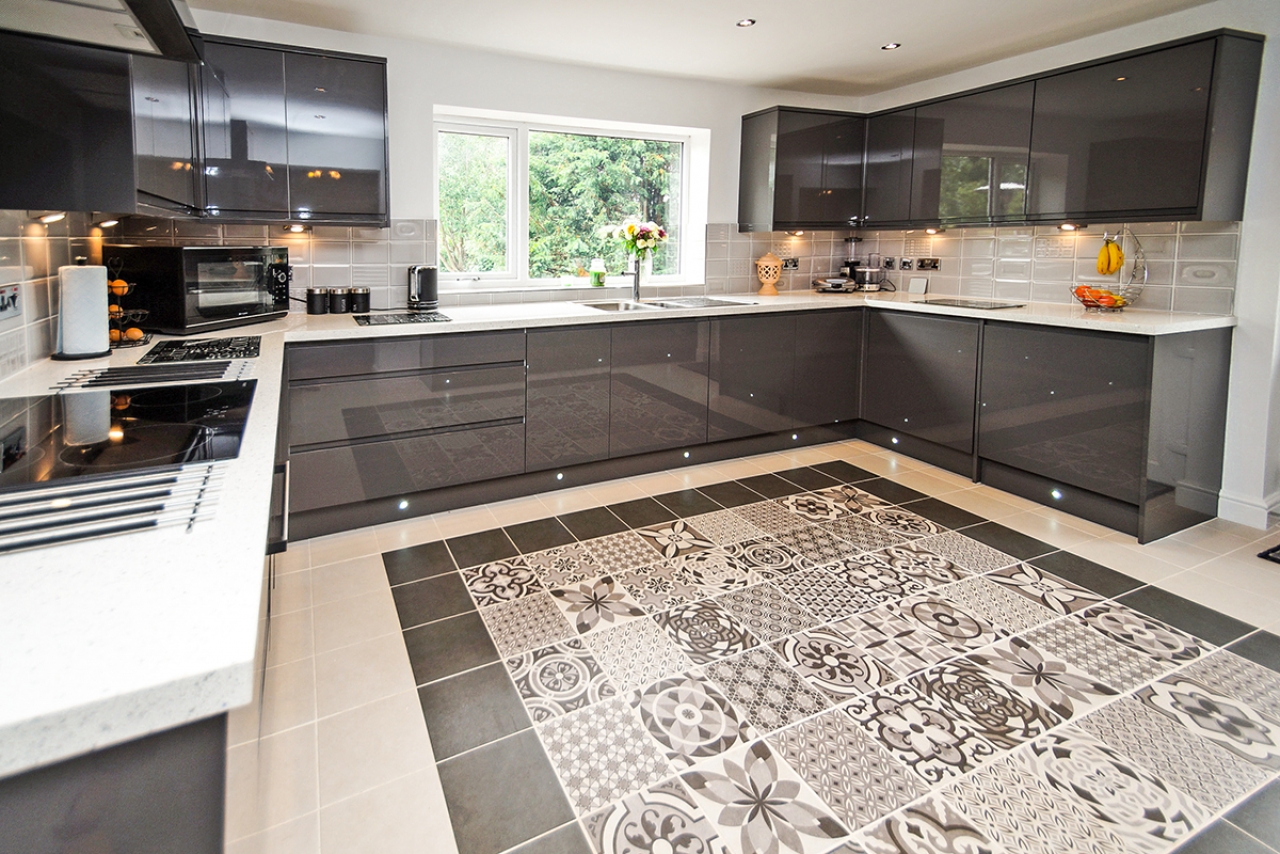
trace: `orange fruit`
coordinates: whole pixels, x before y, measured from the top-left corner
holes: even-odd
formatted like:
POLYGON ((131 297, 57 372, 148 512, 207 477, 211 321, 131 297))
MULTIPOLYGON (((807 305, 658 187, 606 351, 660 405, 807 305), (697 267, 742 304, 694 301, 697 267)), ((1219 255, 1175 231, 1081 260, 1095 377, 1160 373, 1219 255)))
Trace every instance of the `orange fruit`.
POLYGON ((122 279, 117 279, 109 282, 109 289, 111 294, 119 296, 127 294, 129 289, 128 283, 122 279))
POLYGON ((121 330, 113 328, 109 330, 109 338, 110 342, 114 343, 118 343, 121 339, 122 335, 121 330))
POLYGON ((124 336, 127 340, 136 341, 143 339, 145 333, 139 328, 135 327, 131 327, 124 330, 124 336))

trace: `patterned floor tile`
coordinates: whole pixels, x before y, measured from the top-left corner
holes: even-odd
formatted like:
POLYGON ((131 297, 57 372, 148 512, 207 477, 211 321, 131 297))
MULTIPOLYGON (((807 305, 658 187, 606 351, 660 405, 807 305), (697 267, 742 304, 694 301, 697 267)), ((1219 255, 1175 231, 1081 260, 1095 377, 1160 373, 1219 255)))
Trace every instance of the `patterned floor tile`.
POLYGON ((948 558, 925 549, 919 542, 909 542, 883 549, 874 556, 889 566, 900 575, 914 580, 927 589, 959 581, 971 575, 969 571, 948 558))
POLYGON ((583 545, 591 552, 604 573, 618 573, 653 563, 655 559, 654 550, 632 530, 584 541, 583 545))
POLYGON ((853 842, 863 854, 1000 854, 991 840, 979 830, 955 807, 939 795, 932 793, 853 837, 853 842))
POLYGON ((702 596, 712 596, 722 592, 746 587, 757 582, 758 578, 741 558, 743 552, 742 543, 728 546, 716 547, 688 554, 667 562, 677 577, 686 583, 699 587, 703 591, 702 596))
POLYGON ((628 701, 639 713, 644 726, 675 768, 687 768, 704 759, 717 755, 754 739, 756 735, 752 727, 713 684, 694 673, 685 673, 658 681, 642 689, 629 694, 628 701))
POLYGON ((1086 731, 1213 810, 1222 810, 1268 781, 1269 771, 1252 764, 1202 738, 1131 697, 1126 697, 1076 720, 1075 726, 1086 731))
POLYGON ((994 625, 980 615, 961 605, 933 593, 910 597, 885 607, 911 623, 916 623, 935 638, 957 650, 977 650, 1009 635, 1008 630, 994 625))
POLYGON ((1074 615, 1088 626, 1109 638, 1162 664, 1164 671, 1199 658, 1210 649, 1205 643, 1172 627, 1116 603, 1105 603, 1074 615))
POLYGON ((749 523, 768 534, 774 535, 806 527, 811 523, 776 501, 762 501, 755 503, 732 508, 732 512, 746 519, 749 523))
POLYGON ((668 559, 710 548, 716 545, 685 520, 680 519, 662 523, 634 530, 647 544, 659 552, 663 557, 668 559))
POLYGON ((1041 735, 1060 722, 1059 718, 1039 704, 1029 700, 970 659, 962 658, 929 669, 912 677, 908 683, 923 696, 931 700, 951 718, 961 721, 997 748, 1010 749, 1041 735))
POLYGON ((500 655, 510 657, 572 637, 575 629, 563 616, 553 597, 547 593, 538 593, 509 602, 498 604, 479 612, 500 655))
POLYGON ((1180 791, 1136 765, 1087 732, 1069 726, 1033 742, 1022 756, 1063 800, 1076 804, 1095 821, 1113 834, 1126 840, 1126 851, 1161 854, 1185 840, 1197 828, 1207 823, 1210 812, 1180 791))
POLYGON ((732 658, 714 662, 705 666, 706 676, 717 684, 729 699, 759 731, 766 734, 825 709, 830 703, 824 696, 809 688, 776 654, 766 647, 756 647, 732 658))
POLYGON ((720 854, 721 846, 716 831, 679 781, 672 778, 636 793, 585 818, 582 823, 597 854, 636 854, 665 851, 693 854, 720 854))
POLYGON ((547 588, 564 587, 607 574, 603 566, 583 543, 573 543, 524 555, 523 559, 529 567, 534 570, 547 588))
POLYGON ((816 569, 799 572, 771 582, 778 588, 824 622, 839 620, 875 607, 880 603, 866 590, 850 584, 841 575, 834 575, 822 569, 816 569))
POLYGON ((971 612, 985 617, 990 623, 1018 632, 1026 631, 1051 621, 1057 616, 1053 611, 1025 597, 1009 591, 1004 586, 988 580, 985 576, 971 578, 934 590, 934 594, 959 604, 971 612))
POLYGON ((832 626, 853 641, 856 647, 873 657, 899 676, 904 676, 956 656, 957 652, 944 644, 940 644, 915 621, 907 621, 892 611, 888 605, 851 617, 832 626))
POLYGON ((1052 655, 1022 637, 1012 637, 968 657, 992 675, 1020 693, 1025 698, 1042 705, 1063 721, 1072 719, 1114 698, 1118 693, 1116 689, 1097 680, 1065 659, 1052 655))
POLYGON ((957 532, 947 532, 942 534, 917 541, 918 547, 946 558, 963 568, 973 573, 983 573, 1019 563, 1017 559, 957 532))
POLYGON ((757 741, 681 774, 682 780, 720 835, 720 840, 732 854, 818 854, 829 851, 848 835, 848 831, 792 769, 777 757, 764 741, 757 741))
POLYGON ((941 706, 903 682, 852 701, 842 708, 898 760, 930 784, 937 784, 964 774, 994 756, 997 750, 978 735, 966 724, 947 714, 941 706))
POLYGON ((739 620, 710 599, 678 606, 653 618, 657 624, 684 654, 696 663, 704 663, 733 656, 757 645, 758 641, 739 620))
POLYGON ((820 523, 819 527, 855 545, 863 552, 874 551, 905 542, 907 538, 901 534, 882 527, 867 520, 865 516, 854 514, 830 522, 820 523))
POLYGON ((1136 695, 1145 705, 1240 758, 1274 773, 1280 770, 1280 725, 1248 705, 1225 695, 1178 672, 1138 691, 1136 695))
POLYGON ((1275 721, 1280 722, 1280 674, 1226 650, 1219 650, 1196 662, 1183 670, 1182 675, 1244 702, 1275 721))
POLYGON ((672 771, 662 753, 645 732, 625 698, 615 697, 587 708, 552 720, 537 727, 538 734, 574 808, 582 816, 654 784, 671 775, 672 771))
POLYGON ((535 571, 526 564, 522 558, 518 557, 480 565, 462 570, 462 576, 472 597, 480 608, 517 599, 532 593, 542 592, 543 588, 535 571))
POLYGON ((539 723, 614 696, 617 692, 593 657, 580 640, 575 638, 507 659, 505 664, 533 721, 539 723))
POLYGON ((820 490, 816 494, 839 504, 853 513, 861 513, 871 510, 886 509, 892 507, 892 503, 880 497, 850 485, 844 485, 820 490))
POLYGON ((862 516, 865 520, 910 539, 918 539, 940 535, 945 532, 945 528, 926 518, 899 508, 884 508, 865 511, 862 516))
POLYGON ((570 587, 553 589, 550 593, 555 603, 580 635, 619 625, 627 621, 645 617, 646 613, 628 591, 611 576, 605 576, 570 587))
POLYGON ((868 693, 899 678, 887 666, 860 648, 851 638, 831 626, 804 632, 774 643, 771 647, 807 682, 839 702, 868 693))
POLYGON ((650 683, 660 678, 682 672, 693 664, 652 619, 630 621, 620 626, 586 636, 585 643, 615 686, 624 691, 650 683))
POLYGON ((786 728, 768 738, 769 744, 805 781, 848 827, 857 828, 870 823, 903 806, 927 792, 927 786, 915 775, 899 763, 842 711, 831 711, 786 728))
POLYGON ((767 582, 720 595, 713 600, 735 617, 759 640, 765 643, 817 625, 819 621, 807 610, 776 587, 767 582))
POLYGON ((659 613, 681 604, 707 597, 707 593, 686 574, 665 561, 654 565, 629 571, 618 576, 618 580, 648 614, 659 613))
POLYGON ((731 510, 720 510, 696 516, 689 517, 687 521, 707 539, 719 545, 726 545, 765 536, 764 532, 752 524, 745 518, 731 510))
POLYGON ((810 525, 804 528, 772 535, 776 540, 785 546, 801 554, 818 565, 828 564, 860 553, 864 550, 859 546, 835 535, 818 526, 810 525))
POLYGON ((1084 672, 1096 676, 1103 682, 1122 691, 1127 691, 1158 678, 1167 668, 1155 660, 1111 640, 1074 619, 1061 619, 1030 631, 1025 637, 1032 645, 1062 660, 1072 662, 1084 672))
POLYGON ((788 510, 812 522, 826 522, 850 515, 852 512, 836 499, 816 493, 803 493, 798 495, 790 496, 777 501, 788 510))
POLYGON ((898 601, 907 596, 922 592, 926 589, 925 585, 889 565, 876 553, 860 555, 827 565, 824 569, 859 590, 866 601, 879 605, 898 601))
POLYGON ((782 577, 798 571, 816 568, 817 564, 796 551, 791 549, 772 538, 763 538, 756 540, 750 540, 724 547, 724 552, 733 558, 739 566, 761 579, 772 579, 782 577))
POLYGON ((1025 761, 1022 750, 995 760, 941 793, 946 800, 957 805, 981 831, 1012 854, 1124 854, 1127 850, 1123 839, 1100 824, 1076 803, 1063 797, 1025 761))
POLYGON ((1073 613, 1101 602, 1105 597, 1068 582, 1027 563, 1022 563, 993 572, 987 576, 991 581, 1001 584, 1011 591, 1019 594, 1060 615, 1073 613))

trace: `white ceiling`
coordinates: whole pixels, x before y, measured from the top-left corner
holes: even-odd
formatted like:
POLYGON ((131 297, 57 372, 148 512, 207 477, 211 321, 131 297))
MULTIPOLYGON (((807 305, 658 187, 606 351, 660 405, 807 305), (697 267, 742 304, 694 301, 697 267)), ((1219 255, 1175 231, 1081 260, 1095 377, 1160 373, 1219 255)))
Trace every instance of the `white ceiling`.
POLYGON ((599 0, 216 0, 191 0, 191 6, 372 35, 451 43, 528 57, 825 94, 860 95, 878 92, 1196 6, 1210 0, 690 0, 671 5, 599 0), (759 21, 753 28, 736 28, 735 21, 749 17, 759 21), (879 50, 888 41, 903 44, 897 51, 879 50))

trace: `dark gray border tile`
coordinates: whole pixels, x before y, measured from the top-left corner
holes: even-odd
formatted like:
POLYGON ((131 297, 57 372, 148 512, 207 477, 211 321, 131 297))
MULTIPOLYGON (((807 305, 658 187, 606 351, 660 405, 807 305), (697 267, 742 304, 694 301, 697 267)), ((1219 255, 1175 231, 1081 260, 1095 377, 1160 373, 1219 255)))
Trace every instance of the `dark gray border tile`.
POLYGON ((837 460, 816 464, 810 467, 836 478, 845 483, 856 483, 861 481, 873 479, 877 477, 874 473, 867 471, 842 460, 837 460))
POLYGON ((1023 560, 1028 560, 1057 551, 1057 547, 993 522, 985 523, 964 529, 964 534, 998 550, 1023 560))
POLYGON ((1231 651, 1264 667, 1280 672, 1280 636, 1266 631, 1258 631, 1231 645, 1231 651))
POLYGON ((580 540, 587 540, 627 530, 629 526, 605 507, 594 507, 584 510, 562 515, 558 517, 568 530, 580 540))
POLYGON ((633 529, 657 524, 675 519, 676 515, 652 498, 647 497, 617 504, 609 505, 607 509, 633 529))
POLYGON ((398 586, 391 589, 401 627, 405 629, 476 609, 462 577, 454 572, 398 586))
POLYGON ((1027 562, 1058 577, 1108 598, 1112 598, 1142 587, 1144 583, 1129 576, 1065 551, 1059 551, 1034 558, 1027 562))
POLYGON ((404 638, 416 684, 420 685, 499 660, 500 656, 478 612, 474 611, 405 631, 404 638))
POLYGON ((693 488, 655 496, 654 499, 681 518, 685 518, 724 509, 721 505, 697 490, 693 488))
POLYGON ((928 497, 923 493, 882 477, 857 483, 857 488, 863 490, 895 504, 901 504, 920 500, 928 497))
POLYGON ((445 541, 459 569, 466 568, 515 556, 519 551, 501 528, 448 539, 445 541))
POLYGON ((569 823, 539 838, 509 850, 506 854, 593 854, 592 848, 578 824, 569 823))
POLYGON ((1280 848, 1280 780, 1275 780, 1246 799, 1243 803, 1226 813, 1225 819, 1273 848, 1280 848))
POLYGON ((835 477, 826 474, 811 467, 806 466, 777 472, 775 474, 803 488, 807 491, 816 491, 840 485, 842 481, 835 477))
POLYGON ((436 541, 404 549, 383 553, 382 557, 389 582, 392 586, 434 576, 453 571, 457 569, 444 541, 436 541))
POLYGON ((767 498, 779 498, 807 491, 803 488, 774 474, 762 474, 755 476, 738 479, 739 483, 767 498))
POLYGON ((504 527, 507 535, 522 554, 544 550, 573 542, 578 538, 557 519, 553 517, 504 527))
POLYGON ((1223 820, 1219 819, 1197 834, 1184 844, 1173 851, 1172 854, 1275 854, 1274 851, 1223 820))
POLYGON ((440 761, 530 727, 532 724, 518 692, 501 661, 422 686, 418 692, 435 759, 440 761))
POLYGON ((1172 626, 1217 646, 1224 646, 1254 630, 1253 626, 1212 609, 1159 588, 1148 586, 1119 597, 1117 601, 1139 612, 1162 621, 1172 626))
POLYGON ((735 481, 727 481, 711 485, 698 487, 697 491, 705 495, 725 508, 730 508, 753 503, 761 500, 761 495, 735 481))
POLYGON ((988 521, 982 517, 935 498, 925 498, 917 501, 913 501, 902 505, 903 509, 928 519, 944 527, 954 530, 965 528, 988 521))

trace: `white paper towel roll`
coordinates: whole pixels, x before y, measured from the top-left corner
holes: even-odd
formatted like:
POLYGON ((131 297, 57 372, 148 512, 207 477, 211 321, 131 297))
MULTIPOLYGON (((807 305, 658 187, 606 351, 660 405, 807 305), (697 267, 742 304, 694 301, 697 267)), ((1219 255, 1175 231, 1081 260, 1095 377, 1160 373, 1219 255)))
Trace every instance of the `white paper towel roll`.
POLYGON ((56 357, 65 359, 88 358, 106 355, 109 351, 109 338, 107 269, 103 266, 63 266, 58 268, 60 284, 60 307, 58 331, 58 349, 56 357))

